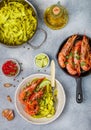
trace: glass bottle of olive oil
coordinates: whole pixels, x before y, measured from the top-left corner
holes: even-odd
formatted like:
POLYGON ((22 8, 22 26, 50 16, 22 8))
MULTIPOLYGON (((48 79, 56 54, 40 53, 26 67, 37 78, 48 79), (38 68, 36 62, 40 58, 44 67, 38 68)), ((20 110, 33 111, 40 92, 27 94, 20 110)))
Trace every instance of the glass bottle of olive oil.
POLYGON ((65 7, 61 6, 59 2, 58 3, 47 8, 44 14, 44 21, 46 25, 50 28, 55 30, 63 28, 67 23, 68 21, 68 12, 65 7))

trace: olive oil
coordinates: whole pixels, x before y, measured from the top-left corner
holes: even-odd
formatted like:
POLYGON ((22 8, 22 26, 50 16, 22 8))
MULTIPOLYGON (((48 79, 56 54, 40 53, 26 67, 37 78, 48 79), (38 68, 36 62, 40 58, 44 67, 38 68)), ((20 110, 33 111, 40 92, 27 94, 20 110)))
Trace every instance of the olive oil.
POLYGON ((55 30, 63 28, 67 23, 68 21, 68 12, 65 7, 62 6, 58 4, 54 4, 56 5, 53 5, 47 8, 44 14, 44 21, 46 25, 50 28, 55 30))

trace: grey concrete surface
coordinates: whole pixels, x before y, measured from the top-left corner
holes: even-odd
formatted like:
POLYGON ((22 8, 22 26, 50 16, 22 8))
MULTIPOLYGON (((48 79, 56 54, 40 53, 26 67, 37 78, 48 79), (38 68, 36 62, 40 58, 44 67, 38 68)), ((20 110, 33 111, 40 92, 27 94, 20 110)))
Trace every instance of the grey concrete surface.
MULTIPOLYGON (((76 91, 76 84, 75 79, 67 75, 59 68, 56 57, 57 52, 63 40, 69 36, 76 33, 85 34, 91 37, 91 0, 60 0, 61 4, 65 6, 68 10, 69 14, 69 21, 67 25, 63 29, 59 30, 52 30, 45 25, 43 19, 43 14, 46 8, 49 6, 58 2, 57 0, 30 0, 37 10, 39 19, 39 27, 45 29, 47 33, 47 39, 44 45, 40 48, 36 50, 34 50, 27 44, 19 48, 7 48, 1 45, 0 46, 0 130, 91 130, 91 75, 85 77, 82 79, 83 97, 84 95, 83 103, 80 104, 76 103, 75 97, 76 91), (50 74, 50 64, 46 69, 40 70, 34 65, 34 56, 41 52, 43 52, 48 54, 50 58, 51 59, 49 60, 54 59, 56 64, 56 77, 62 84, 65 90, 67 100, 66 103, 65 108, 63 112, 58 119, 51 123, 47 125, 38 126, 27 122, 19 116, 15 109, 14 100, 15 91, 19 83, 22 81, 22 77, 24 78, 32 74, 36 73, 40 71, 41 73, 50 74), (22 65, 23 70, 20 74, 15 80, 4 76, 1 71, 1 66, 3 62, 3 61, 8 58, 13 58, 18 60, 22 65), (2 117, 2 110, 6 108, 9 108, 14 109, 15 113, 15 119, 9 122, 2 117), (9 82, 15 85, 16 87, 6 88, 3 87, 3 84, 7 82, 9 82), (12 103, 8 102, 6 98, 8 94, 9 95, 11 96, 13 101, 12 103)), ((39 37, 35 37, 35 38, 32 42, 32 43, 36 41, 38 44, 39 42, 39 37)))

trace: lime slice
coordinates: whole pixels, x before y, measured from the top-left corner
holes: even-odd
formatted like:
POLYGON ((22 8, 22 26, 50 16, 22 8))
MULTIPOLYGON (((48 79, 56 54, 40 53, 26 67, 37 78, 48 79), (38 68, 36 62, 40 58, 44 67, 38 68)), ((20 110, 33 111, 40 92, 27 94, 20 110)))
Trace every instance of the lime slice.
POLYGON ((41 68, 46 67, 47 66, 49 62, 49 58, 46 54, 42 53, 41 53, 37 55, 36 54, 35 61, 36 66, 40 67, 41 68))

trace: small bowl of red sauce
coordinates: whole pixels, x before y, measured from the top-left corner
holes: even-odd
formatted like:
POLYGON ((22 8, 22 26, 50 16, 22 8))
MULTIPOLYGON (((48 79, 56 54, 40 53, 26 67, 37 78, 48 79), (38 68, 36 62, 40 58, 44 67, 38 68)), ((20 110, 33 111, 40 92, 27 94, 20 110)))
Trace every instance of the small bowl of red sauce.
POLYGON ((17 60, 13 59, 9 59, 5 60, 5 61, 2 66, 2 71, 5 76, 11 77, 15 77, 19 74, 20 70, 20 66, 17 60))

